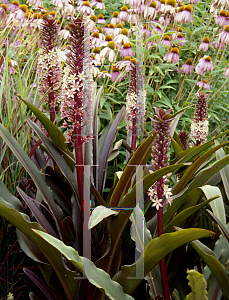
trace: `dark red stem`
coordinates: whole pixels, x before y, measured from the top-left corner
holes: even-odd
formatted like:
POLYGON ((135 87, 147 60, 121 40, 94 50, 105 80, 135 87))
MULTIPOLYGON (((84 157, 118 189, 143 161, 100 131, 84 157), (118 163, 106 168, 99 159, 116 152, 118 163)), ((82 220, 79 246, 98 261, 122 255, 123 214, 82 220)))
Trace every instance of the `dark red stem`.
MULTIPOLYGON (((162 284, 164 293, 164 299, 167 300, 171 300, 170 295, 168 281, 166 269, 165 258, 163 258, 160 262, 160 267, 162 284)), ((159 207, 159 209, 157 212, 157 218, 158 236, 159 236, 163 234, 163 207, 159 207)), ((163 179, 159 179, 157 183, 157 195, 158 199, 163 199, 163 194, 162 189, 163 179)))
POLYGON ((136 126, 135 122, 136 124, 136 120, 134 117, 132 127, 132 139, 131 148, 131 152, 134 152, 136 148, 136 126))
MULTIPOLYGON (((48 94, 49 99, 49 103, 50 115, 50 119, 53 124, 56 124, 55 118, 56 120, 56 115, 55 106, 54 108, 53 103, 55 103, 55 98, 54 91, 52 91, 48 94)), ((53 76, 52 71, 50 75, 51 76, 48 76, 48 82, 49 86, 51 89, 52 90, 53 88, 52 84, 51 83, 51 79, 50 77, 53 76)))
MULTIPOLYGON (((84 185, 83 186, 84 180, 84 172, 83 159, 82 146, 81 133, 81 129, 74 128, 75 146, 75 151, 76 167, 77 179, 79 195, 80 200, 81 212, 81 228, 83 228, 84 206, 84 201, 83 197, 84 185)), ((79 252, 80 255, 83 255, 83 247, 80 247, 79 252)), ((83 240, 79 239, 80 240, 82 245, 81 246, 83 245, 83 240)), ((82 239, 83 237, 83 232, 82 234, 82 239)))

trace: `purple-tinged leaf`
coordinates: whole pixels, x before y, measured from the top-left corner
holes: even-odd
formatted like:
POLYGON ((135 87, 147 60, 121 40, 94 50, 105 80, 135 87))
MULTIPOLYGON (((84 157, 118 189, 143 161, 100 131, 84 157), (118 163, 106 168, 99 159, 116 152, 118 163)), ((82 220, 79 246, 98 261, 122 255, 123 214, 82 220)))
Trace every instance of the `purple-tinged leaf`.
POLYGON ((0 135, 4 140, 21 163, 27 172, 29 173, 35 184, 39 190, 45 201, 48 205, 53 214, 59 234, 63 239, 62 220, 62 213, 60 209, 56 204, 54 201, 52 193, 50 189, 46 184, 43 177, 41 172, 38 169, 19 144, 2 124, 0 124, 0 135))
POLYGON ((50 224, 42 213, 38 207, 35 203, 36 200, 30 197, 22 190, 18 187, 16 187, 17 190, 20 195, 33 213, 38 223, 50 234, 57 238, 58 238, 55 232, 50 224))
POLYGON ((191 180, 195 173, 202 164, 214 153, 220 148, 225 146, 229 144, 229 142, 227 142, 216 146, 209 150, 201 156, 190 166, 176 185, 173 190, 173 194, 175 195, 182 191, 188 183, 191 180))
POLYGON ((0 199, 0 215, 16 227, 28 237, 42 252, 45 256, 47 260, 51 265, 56 273, 66 294, 66 298, 69 300, 75 300, 75 296, 77 292, 79 285, 80 281, 76 279, 77 273, 70 270, 64 266, 60 252, 58 251, 52 246, 39 236, 30 229, 36 229, 41 231, 45 231, 42 226, 35 222, 29 222, 23 217, 21 213, 14 209, 12 205, 8 203, 1 198, 0 199))
POLYGON ((49 300, 55 300, 57 299, 53 296, 51 291, 47 285, 44 280, 40 279, 35 273, 30 270, 26 268, 23 269, 24 272, 36 285, 44 294, 48 299, 49 300))
POLYGON ((111 197, 110 204, 111 207, 117 207, 122 198, 127 192, 129 185, 131 181, 132 177, 136 171, 136 167, 137 165, 146 164, 150 153, 152 144, 156 136, 156 133, 153 133, 153 134, 146 138, 137 148, 134 152, 123 172, 117 184, 111 197))
POLYGON ((176 232, 163 234, 159 237, 152 239, 146 247, 144 251, 144 260, 142 258, 133 264, 127 266, 123 266, 121 271, 113 277, 113 281, 114 280, 121 284, 125 293, 132 294, 136 289, 143 279, 135 278, 131 279, 127 277, 135 277, 135 268, 138 267, 143 268, 142 261, 144 261, 144 277, 145 276, 167 255, 174 250, 183 245, 189 242, 200 238, 209 237, 213 235, 214 233, 210 231, 202 229, 191 229, 186 229, 176 232), (160 251, 156 250, 160 249, 160 251))
POLYGON ((93 150, 93 169, 94 183, 95 187, 99 188, 98 187, 98 179, 99 161, 98 142, 98 119, 97 121, 98 107, 100 98, 103 88, 103 86, 101 86, 95 98, 93 98, 93 100, 95 99, 94 103, 93 122, 93 138, 92 142, 93 150))
POLYGON ((105 182, 105 174, 107 163, 107 161, 112 144, 117 128, 118 125, 122 118, 125 108, 124 106, 116 116, 111 126, 101 152, 99 160, 99 164, 98 181, 98 190, 102 196, 103 189, 105 182))
POLYGON ((48 151, 52 156, 56 163, 59 167, 61 171, 68 181, 71 187, 75 197, 77 203, 80 210, 80 205, 77 196, 78 191, 77 182, 75 177, 68 165, 60 153, 56 149, 54 145, 45 135, 36 124, 27 118, 27 121, 29 124, 34 130, 38 135, 42 142, 44 144, 48 151))

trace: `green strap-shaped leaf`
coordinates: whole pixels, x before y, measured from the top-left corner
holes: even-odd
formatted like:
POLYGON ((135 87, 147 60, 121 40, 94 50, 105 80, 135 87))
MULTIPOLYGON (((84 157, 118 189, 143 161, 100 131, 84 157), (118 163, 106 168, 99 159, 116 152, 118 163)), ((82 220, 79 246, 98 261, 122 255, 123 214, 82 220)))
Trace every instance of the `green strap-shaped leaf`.
POLYGON ((228 164, 229 164, 229 155, 228 155, 216 162, 211 165, 198 173, 194 178, 180 193, 176 195, 171 197, 173 200, 172 206, 168 206, 167 210, 164 215, 163 222, 164 220, 164 225, 167 225, 169 221, 173 218, 174 214, 178 211, 186 199, 189 194, 190 193, 196 188, 201 186, 202 185, 210 178, 221 169, 228 164))
POLYGON ((62 285, 68 300, 75 300, 75 296, 79 286, 79 282, 76 278, 76 272, 70 270, 64 267, 61 255, 59 251, 54 247, 48 243, 43 239, 32 231, 31 229, 36 229, 40 231, 45 231, 38 223, 34 222, 28 222, 17 210, 13 209, 13 206, 5 201, 0 197, 0 215, 16 227, 22 232, 37 246, 47 259, 47 261, 51 264, 57 275, 62 285))
POLYGON ((79 201, 77 197, 78 191, 76 179, 73 173, 68 165, 62 156, 53 144, 45 135, 35 123, 28 119, 27 120, 27 121, 37 134, 51 155, 54 160, 57 164, 64 175, 68 181, 73 191, 79 209, 81 209, 80 206, 79 201))
POLYGON ((103 145, 102 152, 101 150, 99 161, 98 180, 98 190, 102 196, 103 187, 104 187, 105 174, 107 163, 107 161, 109 154, 110 149, 116 132, 118 124, 119 124, 122 118, 124 113, 125 107, 123 107, 116 116, 111 126, 106 139, 103 145))
POLYGON ((114 281, 110 278, 109 274, 98 268, 88 259, 84 257, 79 256, 77 251, 74 248, 67 246, 61 241, 42 231, 38 230, 33 230, 34 232, 62 254, 73 264, 79 269, 79 271, 85 274, 90 282, 104 292, 109 299, 114 300, 135 300, 131 296, 124 293, 121 285, 114 281))
POLYGON ((195 270, 188 270, 187 272, 188 274, 187 279, 189 280, 189 284, 192 290, 192 292, 188 295, 186 296, 185 300, 208 300, 206 288, 207 286, 205 279, 204 279, 202 274, 201 274, 195 270))
POLYGON ((89 219, 88 225, 89 229, 93 228, 95 226, 99 223, 105 218, 109 216, 118 214, 118 212, 108 208, 104 206, 97 206, 93 211, 89 219))
MULTIPOLYGON (((178 164, 173 166, 168 166, 158 170, 153 173, 148 175, 143 178, 143 181, 139 181, 136 183, 129 193, 127 193, 119 203, 119 207, 130 208, 129 210, 125 209, 120 211, 116 217, 110 219, 109 224, 109 230, 111 237, 111 247, 109 253, 105 256, 98 262, 97 266, 103 269, 109 273, 110 271, 111 265, 116 248, 123 231, 136 204, 139 203, 141 195, 138 195, 136 192, 137 188, 141 189, 144 181, 143 189, 145 194, 151 185, 152 185, 159 179, 163 176, 171 172, 175 172, 186 164, 178 164)), ((118 180, 120 181, 122 177, 118 180)))
POLYGON ((219 283, 227 298, 229 298, 229 282, 227 274, 224 268, 220 262, 215 258, 214 253, 214 252, 204 245, 199 241, 195 241, 190 243, 191 245, 205 262, 208 266, 219 283))
POLYGON ((173 193, 174 195, 177 194, 182 191, 190 180, 191 180, 195 173, 202 164, 217 150, 222 147, 226 146, 229 142, 227 142, 222 144, 221 144, 211 149, 201 156, 189 167, 182 177, 176 185, 174 189, 173 188, 173 193))
MULTIPOLYGON (((220 170, 220 173, 223 183, 227 197, 229 198, 229 166, 225 166, 224 168, 220 170)), ((216 151, 216 159, 219 160, 224 157, 226 156, 226 155, 223 149, 222 148, 216 151)), ((219 144, 218 141, 215 141, 216 146, 217 145, 219 144)))
POLYGON ((214 140, 219 138, 229 133, 229 130, 225 131, 225 132, 218 135, 213 139, 207 142, 202 145, 196 146, 192 148, 190 148, 184 151, 179 153, 174 160, 171 161, 170 164, 181 163, 191 161, 198 157, 202 151, 204 151, 214 144, 214 140))
POLYGON ((217 218, 218 217, 214 215, 211 211, 207 210, 207 211, 212 217, 219 226, 221 229, 221 230, 228 241, 229 243, 229 231, 225 225, 217 218))
POLYGON ((110 204, 111 207, 117 207, 120 201, 127 191, 127 188, 130 182, 133 175, 136 171, 136 166, 142 164, 146 164, 151 147, 153 142, 156 137, 156 133, 154 132, 153 134, 148 137, 147 138, 143 143, 141 143, 133 154, 123 172, 120 179, 117 184, 113 193, 111 197, 110 204))
POLYGON ((198 205, 193 206, 188 208, 184 210, 174 217, 170 223, 166 226, 164 228, 164 233, 168 233, 172 231, 173 231, 174 226, 182 226, 182 223, 190 216, 198 210, 202 208, 202 207, 206 205, 211 201, 212 201, 218 197, 219 196, 216 196, 209 199, 198 205))
MULTIPOLYGON (((144 276, 146 276, 153 267, 158 263, 167 255, 174 250, 182 245, 194 240, 199 239, 198 236, 207 237, 211 236, 215 233, 207 230, 201 229, 194 228, 196 229, 185 229, 177 232, 169 233, 164 234, 159 237, 155 238, 149 243, 145 249, 144 254, 144 276)), ((132 279, 127 277, 135 277, 135 268, 142 268, 143 266, 140 258, 135 265, 135 263, 129 266, 123 266, 122 269, 113 279, 120 283, 123 287, 124 291, 129 294, 132 294, 143 279, 136 278, 132 279)))
POLYGON ((66 140, 63 134, 57 127, 57 126, 52 123, 40 110, 31 103, 25 100, 21 97, 18 94, 18 96, 28 107, 40 121, 47 131, 50 137, 54 144, 58 146, 63 152, 62 153, 64 158, 68 164, 71 169, 73 169, 74 165, 74 155, 68 150, 66 140))
POLYGON ((53 214, 54 220, 55 218, 57 228, 59 233, 62 238, 64 235, 62 228, 62 214, 60 209, 56 204, 54 201, 53 196, 51 190, 46 184, 43 177, 41 172, 38 169, 34 163, 28 156, 24 151, 19 144, 2 124, 0 124, 0 135, 11 149, 14 154, 18 159, 29 174, 33 180, 53 214))
POLYGON ((215 200, 210 203, 211 209, 212 209, 214 214, 221 222, 225 227, 226 225, 226 219, 224 202, 222 196, 220 189, 218 187, 207 185, 206 185, 202 187, 203 192, 204 192, 207 199, 218 195, 219 196, 218 199, 215 200))

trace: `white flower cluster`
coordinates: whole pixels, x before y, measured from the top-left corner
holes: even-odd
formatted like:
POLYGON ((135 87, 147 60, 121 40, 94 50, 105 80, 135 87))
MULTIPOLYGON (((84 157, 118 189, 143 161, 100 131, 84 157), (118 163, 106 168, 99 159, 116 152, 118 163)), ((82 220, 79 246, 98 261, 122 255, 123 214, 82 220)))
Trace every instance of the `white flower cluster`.
MULTIPOLYGON (((149 196, 151 201, 153 202, 152 207, 156 207, 157 210, 159 210, 159 207, 163 207, 163 199, 158 199, 156 185, 156 183, 149 188, 148 193, 149 196)), ((163 187, 163 193, 166 198, 166 202, 170 204, 171 206, 172 201, 171 197, 172 193, 171 192, 171 188, 169 188, 169 186, 164 184, 163 187)))
POLYGON ((195 120, 191 125, 191 131, 190 138, 193 139, 193 137, 196 141, 198 140, 203 142, 204 144, 207 140, 208 130, 208 124, 209 124, 208 120, 204 120, 204 121, 195 122, 195 120))
MULTIPOLYGON (((47 52, 43 49, 39 49, 38 56, 38 58, 37 71, 40 78, 39 87, 39 94, 44 97, 43 101, 47 101, 48 100, 47 95, 48 97, 48 93, 55 92, 55 99, 56 99, 60 96, 61 92, 62 69, 61 63, 59 58, 59 54, 57 50, 57 48, 55 48, 48 52, 47 52)), ((51 103, 51 105, 55 106, 56 104, 55 103, 51 103)))

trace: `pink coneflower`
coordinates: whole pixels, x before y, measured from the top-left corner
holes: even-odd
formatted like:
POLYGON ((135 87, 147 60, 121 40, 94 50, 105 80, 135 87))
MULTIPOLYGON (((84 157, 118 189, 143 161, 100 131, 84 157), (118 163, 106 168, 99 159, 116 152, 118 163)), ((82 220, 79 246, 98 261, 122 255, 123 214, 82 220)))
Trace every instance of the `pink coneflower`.
POLYGON ((134 70, 136 68, 135 64, 131 61, 131 57, 128 56, 126 57, 121 61, 118 62, 114 64, 114 67, 119 67, 120 69, 125 68, 126 71, 128 72, 134 70))
POLYGON ((175 40, 177 39, 178 35, 178 34, 183 32, 183 29, 181 27, 177 27, 176 30, 176 32, 172 33, 172 39, 175 40))
POLYGON ((176 42, 178 45, 184 46, 185 44, 185 38, 184 38, 182 33, 178 33, 177 35, 176 42))
POLYGON ((158 23, 166 27, 167 26, 168 26, 171 21, 171 19, 167 17, 161 16, 160 17, 158 21, 158 23))
POLYGON ((108 35, 106 36, 104 41, 101 41, 100 46, 100 47, 103 46, 107 46, 108 42, 109 42, 113 40, 112 36, 108 35))
POLYGON ((140 21, 140 17, 138 13, 138 9, 136 8, 132 9, 129 9, 128 11, 129 13, 128 22, 131 22, 136 23, 139 19, 140 21))
POLYGON ((205 37, 202 41, 202 42, 199 47, 199 50, 201 50, 202 48, 203 52, 206 52, 208 49, 210 41, 208 37, 205 37))
MULTIPOLYGON (((51 0, 51 3, 56 6, 60 8, 61 8, 65 5, 68 5, 69 3, 69 1, 67 0, 51 0)), ((43 6, 42 4, 41 6, 43 6)))
POLYGON ((121 46, 121 44, 129 43, 130 42, 128 37, 128 33, 129 34, 127 29, 125 28, 123 28, 120 33, 121 34, 117 35, 114 39, 114 41, 117 45, 121 46))
POLYGON ((132 44, 130 43, 126 43, 122 45, 121 48, 120 55, 123 57, 129 56, 133 56, 134 54, 132 50, 132 44))
POLYGON ((101 58, 105 58, 108 57, 108 60, 111 62, 113 62, 115 58, 115 53, 114 48, 115 50, 116 46, 114 42, 115 41, 109 41, 106 47, 100 52, 100 56, 101 58))
POLYGON ((126 6, 122 6, 121 11, 119 14, 119 19, 124 22, 127 21, 129 16, 128 9, 126 6))
POLYGON ((197 4, 201 1, 199 0, 190 0, 190 3, 193 4, 197 4))
POLYGON ((111 77, 111 76, 107 71, 103 71, 98 73, 98 78, 102 78, 105 79, 107 77, 111 77))
POLYGON ((7 5, 5 4, 1 4, 0 9, 0 18, 3 19, 6 11, 7 11, 7 5))
POLYGON ((139 0, 124 0, 124 3, 128 4, 132 7, 138 7, 141 3, 143 1, 139 0))
POLYGON ((120 23, 119 23, 115 25, 114 33, 114 37, 118 36, 121 32, 123 28, 123 25, 120 23))
POLYGON ((162 43, 161 41, 163 47, 166 48, 167 45, 169 47, 169 50, 172 46, 172 41, 171 43, 170 38, 167 34, 165 37, 164 35, 163 41, 162 39, 162 43))
POLYGON ((96 32, 92 34, 91 39, 91 45, 96 47, 100 47, 102 41, 99 37, 99 33, 97 32, 96 32))
POLYGON ((35 7, 39 7, 39 6, 43 7, 43 5, 42 0, 27 0, 27 2, 30 6, 35 7))
POLYGON ((229 41, 229 25, 228 25, 224 27, 223 31, 219 36, 219 43, 222 42, 227 44, 229 41))
POLYGON ((146 5, 145 4, 141 4, 137 9, 138 13, 140 13, 141 14, 142 12, 143 14, 146 9, 146 5))
POLYGON ((225 44, 221 42, 222 43, 217 43, 216 41, 212 41, 214 42, 210 43, 218 49, 220 48, 224 50, 225 48, 225 44))
POLYGON ((161 1, 161 6, 160 11, 165 14, 171 14, 169 15, 174 16, 176 11, 175 12, 176 4, 176 0, 168 0, 164 1, 161 1))
POLYGON ((12 22, 16 22, 14 21, 16 20, 20 22, 24 22, 26 20, 26 16, 24 15, 28 12, 28 8, 27 5, 23 4, 13 10, 12 11, 9 15, 6 23, 9 24, 12 20, 12 22))
POLYGON ((145 10, 144 13, 144 18, 148 18, 147 17, 153 20, 154 18, 155 20, 156 14, 157 5, 156 1, 153 1, 149 6, 147 5, 145 10))
POLYGON ((96 33, 97 31, 99 33, 99 37, 101 40, 105 40, 105 35, 103 33, 103 29, 101 27, 97 27, 96 33))
POLYGON ((94 55, 92 62, 92 63, 96 65, 100 65, 101 64, 100 61, 100 55, 101 51, 100 47, 95 47, 92 52, 93 52, 93 57, 94 55))
POLYGON ((151 33, 150 28, 149 30, 149 25, 148 24, 144 24, 143 29, 141 29, 141 31, 146 39, 148 39, 150 37, 151 33))
POLYGON ((179 49, 177 47, 173 47, 171 50, 171 52, 167 53, 164 58, 167 62, 171 63, 173 60, 173 64, 174 62, 175 64, 179 62, 179 49))
POLYGON ((90 2, 86 1, 87 2, 83 2, 83 4, 76 9, 82 14, 89 15, 92 15, 90 14, 94 15, 94 12, 92 8, 91 7, 90 2))
POLYGON ((200 75, 204 76, 206 72, 207 71, 211 71, 213 70, 213 66, 211 61, 211 57, 205 55, 204 57, 200 59, 195 69, 197 74, 200 75))
POLYGON ((97 10, 98 9, 105 9, 105 3, 104 5, 103 0, 92 0, 90 4, 92 5, 90 6, 95 6, 97 10))
POLYGON ((121 73, 119 67, 114 67, 112 68, 111 77, 111 81, 113 82, 117 80, 117 82, 119 82, 123 79, 122 78, 120 75, 121 73))
POLYGON ((182 11, 181 22, 181 23, 185 24, 183 23, 189 23, 191 21, 192 17, 191 12, 192 14, 192 9, 193 9, 191 5, 189 4, 185 6, 184 5, 184 10, 182 11))
POLYGON ((153 32, 154 30, 157 34, 161 34, 163 31, 159 25, 155 25, 157 26, 154 28, 153 27, 153 32))
POLYGON ((193 61, 190 59, 189 58, 183 66, 182 65, 181 72, 186 74, 189 75, 187 74, 192 74, 193 72, 193 61))
POLYGON ((229 25, 229 20, 227 12, 225 10, 221 10, 219 16, 216 17, 215 22, 216 24, 220 24, 219 25, 224 27, 225 26, 229 25))
POLYGON ((106 30, 106 34, 109 35, 113 37, 114 35, 115 26, 112 24, 108 24, 108 26, 106 30))
POLYGON ((116 10, 114 13, 113 11, 111 22, 110 23, 114 25, 118 24, 120 20, 119 19, 119 14, 116 10))
POLYGON ((101 24, 105 24, 106 22, 106 20, 105 20, 103 15, 101 14, 99 14, 97 18, 97 23, 101 24))
POLYGON ((70 35, 69 34, 68 26, 65 26, 65 28, 59 31, 58 34, 58 35, 64 39, 68 39, 66 38, 70 35))
POLYGON ((199 82, 198 81, 197 86, 202 87, 205 89, 209 90, 210 89, 210 85, 209 85, 207 80, 203 80, 199 82))

